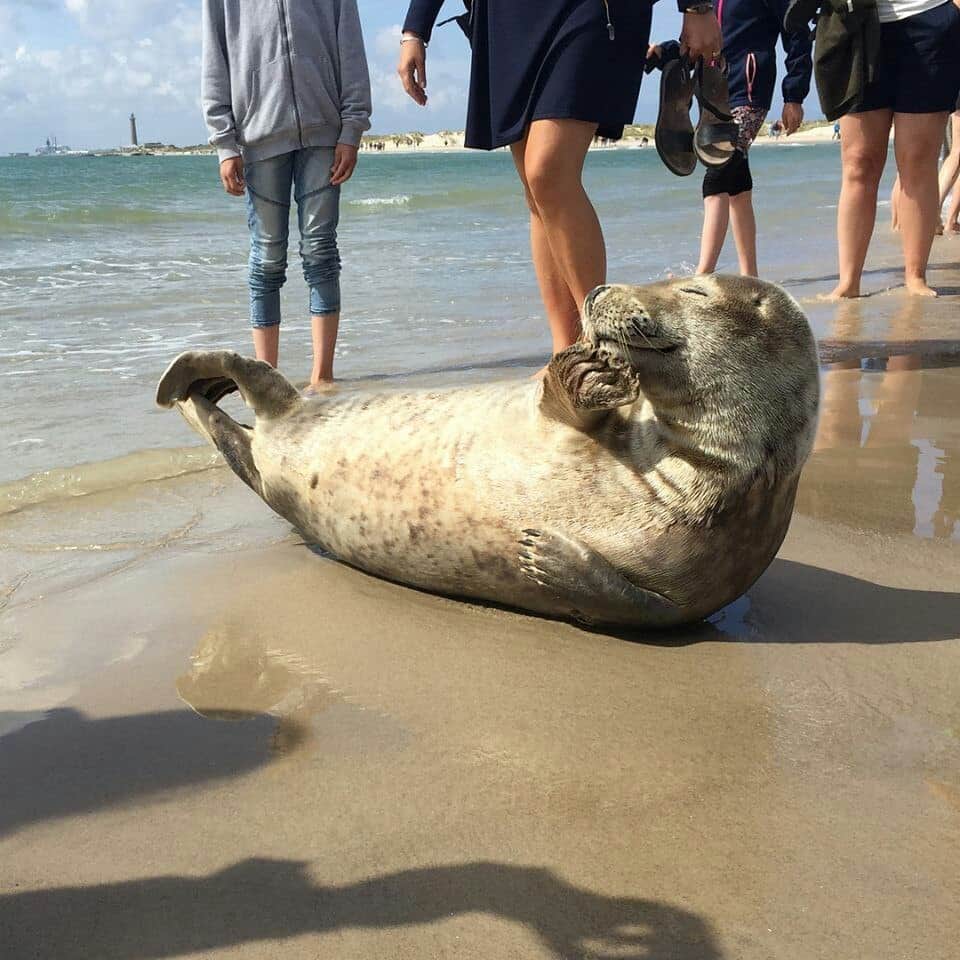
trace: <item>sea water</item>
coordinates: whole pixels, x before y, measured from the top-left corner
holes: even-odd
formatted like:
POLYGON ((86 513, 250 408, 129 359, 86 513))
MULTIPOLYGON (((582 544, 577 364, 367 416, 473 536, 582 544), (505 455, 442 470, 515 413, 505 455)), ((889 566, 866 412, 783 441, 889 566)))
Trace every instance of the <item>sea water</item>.
MULTIPOLYGON (((210 454, 177 416, 155 409, 152 395, 162 370, 180 351, 228 348, 250 352, 245 282, 248 241, 244 201, 224 195, 213 157, 0 158, 0 514, 46 498, 201 469, 210 464, 210 454)), ((544 362, 550 345, 528 252, 528 215, 510 155, 506 151, 362 156, 356 175, 343 189, 340 235, 344 310, 336 373, 348 383, 376 377, 389 386, 425 377, 448 382, 495 376, 524 376, 544 362)), ((594 151, 588 158, 585 179, 606 233, 612 281, 641 283, 692 270, 697 260, 701 211, 699 176, 680 179, 666 171, 653 148, 594 151)), ((811 283, 828 290, 835 263, 834 229, 840 158, 835 144, 755 148, 752 154, 762 273, 796 288, 811 283)), ((299 266, 293 221, 280 366, 293 380, 304 380, 311 364, 307 296, 299 266)), ((729 241, 720 268, 735 269, 733 245, 729 241)))

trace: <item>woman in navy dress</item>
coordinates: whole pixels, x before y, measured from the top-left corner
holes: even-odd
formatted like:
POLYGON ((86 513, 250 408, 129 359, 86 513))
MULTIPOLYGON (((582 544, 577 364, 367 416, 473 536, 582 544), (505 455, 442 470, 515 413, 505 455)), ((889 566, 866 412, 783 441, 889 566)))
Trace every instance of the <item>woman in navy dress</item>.
MULTIPOLYGON (((634 116, 647 52, 653 0, 472 0, 470 20, 472 62, 465 145, 485 150, 510 145, 531 213, 531 244, 534 263, 556 353, 575 342, 580 335, 580 308, 589 292, 606 281, 606 253, 599 221, 580 179, 587 151, 595 135, 618 140, 634 116)), ((412 0, 405 20, 398 71, 406 91, 419 105, 426 105, 425 50, 444 0, 412 0)), ((692 57, 719 55, 720 31, 710 0, 677 0, 685 15, 681 42, 692 57)))

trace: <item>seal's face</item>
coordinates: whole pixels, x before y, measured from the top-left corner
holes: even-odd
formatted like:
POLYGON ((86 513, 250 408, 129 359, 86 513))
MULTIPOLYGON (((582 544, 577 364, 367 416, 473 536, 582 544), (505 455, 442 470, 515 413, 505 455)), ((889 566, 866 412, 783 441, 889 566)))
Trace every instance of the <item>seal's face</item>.
POLYGON ((806 379, 816 367, 814 343, 806 318, 796 302, 780 287, 752 278, 714 275, 678 279, 637 287, 621 285, 598 287, 587 297, 583 313, 584 338, 591 344, 605 348, 627 362, 634 370, 647 396, 688 400, 688 391, 702 401, 714 388, 729 396, 732 388, 748 388, 759 383, 776 384, 779 394, 791 371, 800 371, 806 379))
POLYGON ((693 412, 710 437, 754 447, 758 451, 778 449, 797 441, 788 459, 799 463, 805 458, 815 425, 819 391, 816 345, 806 318, 796 301, 778 286, 751 278, 714 275, 683 278, 637 287, 616 285, 596 288, 587 298, 583 313, 584 338, 591 344, 609 351, 630 365, 645 395, 662 414, 674 413, 686 423, 693 412))

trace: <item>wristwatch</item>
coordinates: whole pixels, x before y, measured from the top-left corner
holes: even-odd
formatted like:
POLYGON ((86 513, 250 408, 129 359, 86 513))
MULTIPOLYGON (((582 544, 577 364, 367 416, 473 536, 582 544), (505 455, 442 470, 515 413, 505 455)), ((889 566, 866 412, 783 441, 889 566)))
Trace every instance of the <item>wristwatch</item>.
POLYGON ((683 13, 704 14, 711 13, 715 10, 712 0, 678 0, 678 10, 683 13))

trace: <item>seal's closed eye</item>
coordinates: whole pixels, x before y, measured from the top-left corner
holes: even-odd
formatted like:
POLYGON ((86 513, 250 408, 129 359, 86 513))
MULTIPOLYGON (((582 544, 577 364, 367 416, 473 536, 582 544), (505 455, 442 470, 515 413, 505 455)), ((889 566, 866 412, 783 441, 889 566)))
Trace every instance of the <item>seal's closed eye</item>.
POLYGON ((709 293, 706 291, 698 288, 688 287, 684 287, 686 288, 681 288, 681 292, 693 294, 705 297, 709 297, 709 293))

